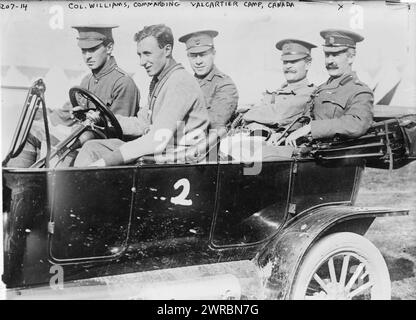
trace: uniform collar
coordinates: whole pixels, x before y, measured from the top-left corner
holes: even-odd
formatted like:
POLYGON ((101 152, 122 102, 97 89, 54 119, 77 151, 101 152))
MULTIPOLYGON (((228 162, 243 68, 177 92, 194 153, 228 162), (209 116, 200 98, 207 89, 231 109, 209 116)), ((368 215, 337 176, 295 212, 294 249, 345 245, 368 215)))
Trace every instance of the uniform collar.
POLYGON ((198 78, 195 73, 194 76, 196 77, 199 82, 212 81, 215 75, 220 75, 221 73, 215 65, 214 65, 211 71, 203 78, 198 78))
POLYGON ((106 75, 112 71, 117 67, 117 64, 114 57, 113 56, 109 56, 111 57, 106 62, 102 68, 97 71, 99 72, 92 72, 94 78, 97 79, 98 79, 106 75))
POLYGON ((164 67, 160 73, 156 76, 155 76, 157 79, 159 81, 164 78, 169 71, 178 64, 173 58, 170 58, 168 62, 164 67))
POLYGON ((346 73, 336 78, 330 77, 327 82, 327 85, 331 85, 332 86, 337 87, 341 84, 348 82, 349 82, 348 79, 356 79, 357 77, 355 72, 353 71, 346 73))
POLYGON ((286 83, 282 85, 281 89, 286 90, 291 90, 295 91, 301 88, 303 88, 307 86, 309 86, 309 82, 306 76, 305 78, 299 81, 292 83, 286 83))

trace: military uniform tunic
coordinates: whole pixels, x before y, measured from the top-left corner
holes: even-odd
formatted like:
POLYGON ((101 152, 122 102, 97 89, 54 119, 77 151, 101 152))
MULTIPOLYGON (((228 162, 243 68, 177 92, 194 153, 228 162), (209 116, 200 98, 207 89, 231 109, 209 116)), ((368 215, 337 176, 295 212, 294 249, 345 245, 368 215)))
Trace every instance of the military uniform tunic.
POLYGON ((253 107, 244 114, 243 119, 247 122, 255 122, 270 126, 275 125, 284 126, 289 124, 298 117, 307 112, 307 103, 311 95, 316 88, 313 84, 310 84, 306 78, 296 83, 284 83, 281 88, 273 92, 266 91, 261 104, 253 107))
POLYGON ((205 97, 207 105, 211 128, 215 128, 224 127, 227 123, 236 109, 238 104, 238 91, 232 79, 227 75, 218 70, 218 69, 216 66, 202 79, 196 77, 205 97))
POLYGON ((98 73, 91 73, 82 80, 81 86, 92 92, 96 95, 107 105, 113 113, 125 116, 134 116, 137 112, 139 108, 139 103, 140 97, 138 89, 131 77, 117 66, 115 59, 111 57, 98 73))
POLYGON ((373 121, 373 93, 371 89, 357 78, 356 74, 353 72, 334 79, 330 79, 325 83, 319 86, 313 95, 313 97, 309 104, 312 119, 311 124, 311 134, 314 139, 325 138, 330 138, 338 135, 348 137, 358 137, 364 134, 370 127, 373 121))
MULTIPOLYGON (((98 97, 115 115, 132 116, 136 114, 139 108, 140 96, 139 90, 131 77, 117 66, 116 62, 114 57, 110 57, 99 72, 90 74, 84 77, 79 86, 88 90, 98 97)), ((73 108, 69 101, 60 109, 54 109, 50 111, 48 116, 50 120, 52 128, 51 134, 54 135, 53 126, 65 125, 69 127, 76 123, 72 118, 69 111, 73 108)), ((40 133, 32 132, 39 140, 44 140, 44 133, 43 124, 38 125, 40 133)), ((87 102, 86 99, 78 98, 79 105, 86 107, 94 107, 91 102, 87 102)), ((57 138, 61 136, 58 131, 56 133, 57 138)), ((69 133, 64 132, 64 136, 69 133)), ((54 137, 52 140, 57 141, 54 137)))

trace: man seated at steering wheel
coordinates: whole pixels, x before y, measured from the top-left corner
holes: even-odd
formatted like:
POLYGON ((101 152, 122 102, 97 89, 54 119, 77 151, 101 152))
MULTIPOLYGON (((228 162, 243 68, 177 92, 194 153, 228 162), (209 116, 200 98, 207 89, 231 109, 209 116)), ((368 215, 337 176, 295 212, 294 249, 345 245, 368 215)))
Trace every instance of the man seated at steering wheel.
MULTIPOLYGON (((81 87, 91 92, 99 98, 113 113, 125 116, 130 116, 135 114, 139 108, 140 94, 138 89, 132 78, 124 71, 119 68, 112 54, 114 42, 112 33, 112 29, 118 26, 96 25, 87 25, 85 26, 72 26, 79 32, 78 43, 85 63, 92 72, 81 81, 81 87)), ((72 111, 76 111, 81 109, 94 107, 91 102, 83 98, 77 100, 76 105, 81 106, 73 109, 69 102, 64 105, 62 109, 48 110, 49 128, 51 145, 56 145, 63 140, 76 129, 76 123, 72 115, 72 111)), ((15 158, 11 159, 8 165, 10 167, 29 167, 34 164, 41 154, 42 148, 42 142, 46 140, 44 124, 40 109, 34 122, 22 152, 15 158)), ((79 138, 82 143, 95 136, 90 132, 86 132, 79 138)), ((63 165, 68 166, 71 161, 71 157, 67 157, 69 161, 63 165)))
MULTIPOLYGON (((312 84, 310 84, 307 78, 307 74, 311 64, 311 49, 317 47, 309 42, 296 39, 285 39, 276 43, 276 48, 282 51, 281 59, 283 63, 282 68, 286 82, 277 90, 272 92, 266 91, 260 105, 244 107, 240 107, 237 111, 243 114, 242 118, 245 123, 245 127, 253 131, 259 130, 265 132, 270 136, 269 140, 272 142, 281 136, 278 134, 271 134, 275 132, 271 128, 282 130, 303 114, 305 113, 307 103, 312 93, 317 88, 312 84)), ((295 127, 290 130, 295 130, 295 127)))
POLYGON ((124 135, 134 136, 137 138, 126 143, 120 139, 94 140, 87 141, 81 149, 75 161, 75 166, 115 166, 129 163, 145 155, 155 155, 155 159, 169 155, 185 152, 205 139, 209 123, 209 118, 205 99, 202 91, 195 78, 185 71, 184 67, 173 59, 172 54, 174 41, 171 29, 162 24, 145 27, 135 35, 134 39, 137 43, 137 53, 140 58, 140 63, 151 78, 147 108, 142 108, 135 117, 128 117, 118 116, 117 119, 124 135))

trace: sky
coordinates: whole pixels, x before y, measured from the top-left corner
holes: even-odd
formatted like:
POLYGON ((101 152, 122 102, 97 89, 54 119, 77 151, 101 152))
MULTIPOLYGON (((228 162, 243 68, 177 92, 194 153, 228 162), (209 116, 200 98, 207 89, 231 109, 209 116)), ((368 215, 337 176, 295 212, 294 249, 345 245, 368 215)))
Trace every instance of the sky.
MULTIPOLYGON (((172 28, 175 38, 174 57, 190 70, 183 45, 176 40, 182 35, 192 31, 204 29, 214 29, 219 31, 219 36, 214 40, 217 51, 216 63, 220 70, 230 75, 241 90, 241 99, 246 100, 256 100, 261 92, 266 88, 278 88, 283 81, 281 70, 280 53, 273 47, 277 41, 286 38, 298 38, 307 40, 319 46, 312 53, 314 61, 310 75, 312 82, 322 83, 327 77, 326 71, 323 67, 322 39, 318 33, 325 28, 339 28, 353 30, 363 35, 366 39, 356 47, 358 51, 355 68, 364 78, 373 77, 380 65, 388 63, 402 71, 406 67, 410 39, 409 12, 406 6, 387 6, 382 2, 364 2, 358 7, 346 2, 341 9, 337 3, 294 3, 294 7, 267 9, 267 2, 263 3, 263 9, 244 7, 241 2, 238 7, 214 8, 193 8, 190 2, 182 2, 179 7, 159 8, 135 8, 133 1, 125 2, 130 8, 69 9, 79 6, 87 7, 88 2, 71 2, 36 1, 28 3, 28 10, 1 11, 1 65, 20 65, 44 67, 56 67, 86 70, 76 43, 77 32, 70 25, 97 23, 116 24, 121 26, 114 30, 115 45, 114 54, 120 66, 129 72, 136 73, 135 79, 139 86, 147 87, 149 79, 139 64, 133 35, 145 25, 164 23, 172 28), (359 20, 360 12, 363 19, 359 20)), ((101 2, 108 6, 114 2, 101 2)))
MULTIPOLYGON (((372 2, 361 2, 357 6, 351 2, 295 3, 292 7, 269 8, 269 2, 262 2, 263 8, 246 7, 247 2, 239 2, 237 7, 208 8, 204 7, 195 8, 192 1, 180 2, 178 7, 135 7, 139 2, 121 0, 122 8, 89 8, 90 4, 98 3, 107 7, 119 2, 32 1, 28 2, 13 2, 17 8, 0 11, 0 60, 2 66, 27 66, 54 69, 58 75, 65 69, 88 71, 82 59, 80 50, 77 46, 77 31, 70 26, 85 24, 115 24, 120 26, 113 31, 115 42, 113 53, 120 67, 126 71, 132 73, 143 97, 141 104, 145 104, 150 80, 142 67, 140 67, 133 35, 147 25, 163 23, 171 27, 175 38, 173 53, 175 59, 180 62, 191 72, 187 58, 184 44, 177 41, 180 36, 196 30, 213 29, 220 33, 215 39, 217 67, 233 79, 239 91, 240 104, 255 103, 260 100, 262 92, 279 88, 284 81, 281 67, 280 52, 274 47, 277 41, 287 38, 297 38, 311 42, 319 47, 312 50, 312 66, 308 75, 309 81, 318 85, 327 79, 322 48, 323 40, 318 33, 323 29, 338 28, 354 31, 364 36, 365 40, 357 45, 357 55, 353 67, 360 79, 376 90, 374 95, 378 99, 400 81, 400 85, 392 102, 393 105, 416 106, 416 69, 415 65, 416 5, 386 5, 384 1, 372 2), (28 4, 26 10, 19 8, 22 3, 28 4)), ((78 84, 52 80, 47 83, 46 102, 49 107, 62 105, 68 98, 69 86, 78 84)), ((25 93, 18 97, 16 92, 6 92, 2 88, 2 126, 11 125, 10 117, 16 118, 15 104, 23 104, 25 93)), ((0 78, 4 86, 7 79, 0 78)), ((9 131, 3 128, 2 132, 9 131)))

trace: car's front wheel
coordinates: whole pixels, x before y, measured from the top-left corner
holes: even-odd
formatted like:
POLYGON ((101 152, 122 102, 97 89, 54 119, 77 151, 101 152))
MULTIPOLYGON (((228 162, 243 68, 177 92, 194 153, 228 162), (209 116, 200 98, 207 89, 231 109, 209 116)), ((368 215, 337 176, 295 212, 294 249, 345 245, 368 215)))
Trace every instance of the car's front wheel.
POLYGON ((391 298, 391 286, 389 273, 384 259, 379 251, 369 240, 355 233, 343 232, 339 232, 326 236, 318 241, 305 256, 298 270, 297 275, 292 287, 290 299, 322 299, 335 300, 368 299, 375 300, 391 298))

